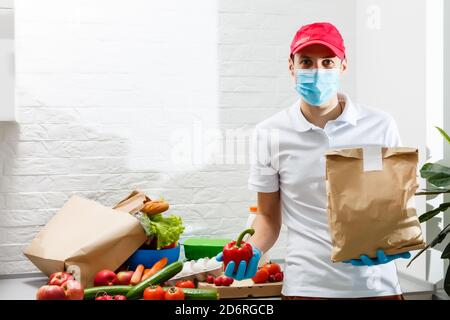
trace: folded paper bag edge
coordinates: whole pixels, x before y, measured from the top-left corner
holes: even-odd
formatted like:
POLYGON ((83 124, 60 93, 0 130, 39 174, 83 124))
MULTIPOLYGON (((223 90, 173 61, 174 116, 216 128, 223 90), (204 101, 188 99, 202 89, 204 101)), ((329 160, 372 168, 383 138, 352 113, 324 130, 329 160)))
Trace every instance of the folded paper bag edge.
MULTIPOLYGON (((335 148, 329 149, 325 151, 325 156, 338 156, 355 158, 359 159, 363 159, 363 154, 362 149, 363 151, 364 146, 359 147, 349 148, 335 148)), ((383 158, 386 158, 395 155, 409 153, 418 153, 418 149, 413 147, 385 147, 380 146, 382 149, 383 158)))
POLYGON ((117 203, 113 208, 114 209, 121 211, 127 212, 131 214, 134 214, 140 211, 143 207, 145 202, 150 201, 151 201, 151 199, 147 197, 144 193, 138 190, 133 190, 128 196, 117 203))
MULTIPOLYGON (((411 251, 416 250, 422 249, 426 247, 426 243, 422 241, 422 243, 407 246, 399 248, 392 249, 388 249, 384 250, 385 255, 391 255, 398 254, 411 251)), ((353 259, 360 259, 360 257, 342 257, 336 258, 337 253, 336 253, 331 256, 331 260, 333 263, 337 263, 353 259)), ((369 258, 377 258, 376 255, 369 255, 369 258)), ((365 253, 360 253, 363 254, 365 253)))

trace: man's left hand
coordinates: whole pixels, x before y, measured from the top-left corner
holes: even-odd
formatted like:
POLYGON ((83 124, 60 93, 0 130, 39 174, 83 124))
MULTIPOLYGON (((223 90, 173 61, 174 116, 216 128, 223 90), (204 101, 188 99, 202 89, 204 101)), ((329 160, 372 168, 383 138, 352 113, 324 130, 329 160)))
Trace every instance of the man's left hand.
POLYGON ((409 259, 411 256, 410 252, 406 252, 398 254, 389 255, 385 255, 384 251, 380 249, 378 250, 377 251, 377 258, 370 258, 366 255, 362 255, 361 254, 360 259, 354 259, 343 261, 345 263, 350 263, 354 266, 371 266, 383 264, 390 262, 393 260, 400 258, 409 259))

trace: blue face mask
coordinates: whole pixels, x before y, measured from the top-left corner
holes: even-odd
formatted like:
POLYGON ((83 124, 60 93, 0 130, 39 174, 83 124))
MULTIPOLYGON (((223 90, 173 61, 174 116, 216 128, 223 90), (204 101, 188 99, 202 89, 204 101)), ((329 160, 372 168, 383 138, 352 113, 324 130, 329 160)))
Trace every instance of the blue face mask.
POLYGON ((296 69, 296 84, 295 88, 297 91, 307 103, 313 106, 318 106, 322 105, 331 99, 333 95, 337 93, 339 86, 340 69, 296 69))

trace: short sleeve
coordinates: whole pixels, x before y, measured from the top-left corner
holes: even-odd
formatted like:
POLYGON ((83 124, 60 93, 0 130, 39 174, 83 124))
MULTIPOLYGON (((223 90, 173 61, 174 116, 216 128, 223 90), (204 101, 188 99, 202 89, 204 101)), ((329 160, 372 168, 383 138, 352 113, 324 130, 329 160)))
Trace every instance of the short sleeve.
POLYGON ((397 125, 393 117, 390 116, 388 125, 385 136, 385 146, 388 147, 399 147, 403 146, 403 145, 399 132, 397 125))
POLYGON ((277 130, 265 129, 256 127, 253 132, 251 144, 250 169, 250 173, 248 181, 248 188, 253 191, 267 193, 279 191, 279 176, 277 167, 274 163, 274 159, 272 155, 274 150, 273 145, 279 146, 279 141, 273 137, 277 137, 277 130))

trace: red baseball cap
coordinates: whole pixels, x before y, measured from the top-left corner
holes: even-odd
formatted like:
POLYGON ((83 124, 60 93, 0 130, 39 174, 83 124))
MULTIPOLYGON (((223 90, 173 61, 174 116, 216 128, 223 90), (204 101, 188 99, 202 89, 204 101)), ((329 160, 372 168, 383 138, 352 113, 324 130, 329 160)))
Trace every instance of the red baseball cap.
POLYGON ((321 22, 317 23, 314 23, 302 26, 296 33, 293 39, 290 48, 291 55, 298 52, 302 49, 310 45, 315 44, 321 44, 326 46, 330 49, 341 59, 345 59, 345 50, 344 41, 340 33, 335 26, 330 23, 325 22, 321 22))

